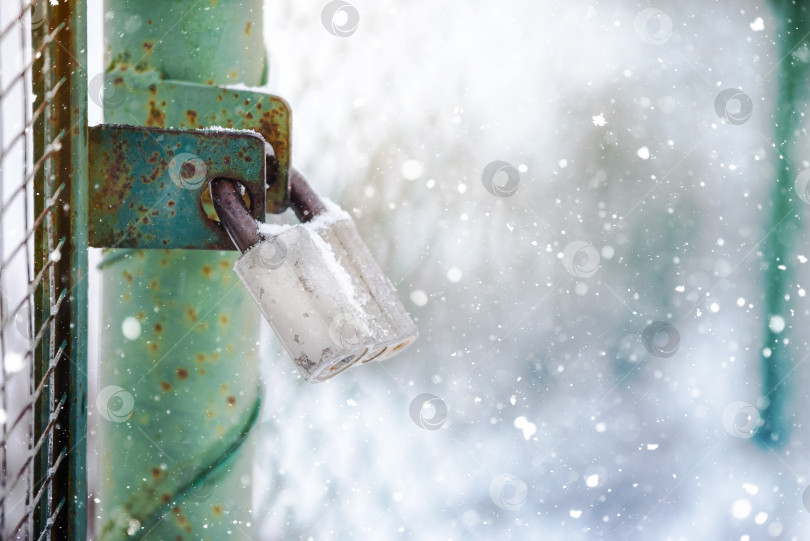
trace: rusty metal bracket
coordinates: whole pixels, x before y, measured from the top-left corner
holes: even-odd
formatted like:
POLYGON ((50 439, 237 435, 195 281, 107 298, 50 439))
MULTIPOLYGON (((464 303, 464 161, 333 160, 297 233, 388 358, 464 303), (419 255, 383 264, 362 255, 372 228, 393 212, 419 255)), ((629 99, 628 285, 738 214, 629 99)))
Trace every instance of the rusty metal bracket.
POLYGON ((264 220, 266 204, 267 148, 262 135, 249 131, 219 130, 176 130, 117 125, 102 125, 89 128, 89 244, 94 247, 143 248, 181 248, 234 250, 234 246, 224 229, 210 218, 202 202, 211 181, 216 178, 227 178, 238 182, 244 189, 252 218, 264 220))
POLYGON ((105 75, 102 99, 99 87, 90 88, 91 97, 104 106, 105 121, 116 124, 131 124, 161 128, 202 129, 219 126, 224 128, 259 132, 273 148, 274 158, 271 163, 274 169, 268 179, 266 210, 271 213, 282 213, 288 206, 289 175, 291 156, 291 111, 287 102, 281 98, 258 89, 207 85, 164 79, 156 70, 138 70, 127 64, 120 64, 105 75))

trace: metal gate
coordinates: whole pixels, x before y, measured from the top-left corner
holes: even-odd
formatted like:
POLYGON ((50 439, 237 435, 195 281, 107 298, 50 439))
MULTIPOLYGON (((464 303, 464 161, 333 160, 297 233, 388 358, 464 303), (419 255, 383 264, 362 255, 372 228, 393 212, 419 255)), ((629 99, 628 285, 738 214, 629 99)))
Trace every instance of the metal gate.
POLYGON ((10 0, 3 3, 0 19, 0 270, 1 297, 0 302, 0 352, 2 356, 0 402, 2 479, 0 483, 0 530, 3 539, 85 539, 86 503, 85 447, 87 395, 86 362, 87 258, 86 195, 79 190, 87 173, 86 34, 85 1, 10 0))

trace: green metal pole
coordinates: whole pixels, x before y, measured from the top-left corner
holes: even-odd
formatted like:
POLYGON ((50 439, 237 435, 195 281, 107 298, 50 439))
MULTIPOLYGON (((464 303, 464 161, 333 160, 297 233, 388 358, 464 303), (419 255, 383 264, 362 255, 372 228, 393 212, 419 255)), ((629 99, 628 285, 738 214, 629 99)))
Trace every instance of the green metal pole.
MULTIPOLYGON (((108 249, 104 256, 101 283, 100 391, 96 401, 101 460, 97 529, 101 539, 229 539, 252 538, 251 496, 252 452, 248 436, 257 416, 259 404, 257 355, 258 311, 231 270, 238 252, 108 249)), ((108 72, 124 67, 139 72, 157 71, 162 78, 208 84, 243 84, 255 86, 264 82, 266 67, 262 34, 262 0, 225 0, 200 2, 196 0, 105 0, 105 29, 109 57, 108 72)), ((178 126, 187 110, 200 109, 196 103, 159 103, 153 100, 126 106, 144 113, 132 117, 131 125, 178 126)))
POLYGON ((801 46, 810 30, 810 14, 807 7, 800 2, 775 0, 773 4, 777 15, 782 21, 781 34, 779 39, 781 64, 774 132, 779 153, 775 182, 772 188, 772 202, 770 220, 770 232, 764 245, 765 263, 765 307, 764 330, 765 336, 762 355, 763 375, 762 394, 765 400, 762 416, 763 425, 756 434, 759 441, 768 445, 784 446, 791 431, 793 415, 788 405, 790 390, 790 375, 795 367, 796 346, 785 341, 791 326, 789 316, 792 304, 788 299, 795 279, 793 268, 795 263, 796 241, 801 226, 798 197, 794 190, 794 180, 799 171, 790 165, 797 162, 795 138, 806 102, 806 90, 810 73, 806 64, 791 54, 801 46), (773 316, 778 316, 788 323, 784 329, 770 325, 773 316))

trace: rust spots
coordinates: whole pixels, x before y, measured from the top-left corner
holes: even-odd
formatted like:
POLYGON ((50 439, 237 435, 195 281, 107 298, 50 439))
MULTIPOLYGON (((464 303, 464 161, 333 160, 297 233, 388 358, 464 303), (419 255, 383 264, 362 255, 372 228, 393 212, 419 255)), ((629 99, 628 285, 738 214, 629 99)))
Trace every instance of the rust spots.
POLYGON ((223 314, 219 316, 219 321, 221 325, 228 325, 229 321, 229 318, 224 314, 223 314))
POLYGON ((154 326, 154 330, 156 334, 161 334, 163 331, 163 327, 161 323, 156 323, 154 326))
POLYGON ((220 267, 224 268, 226 269, 231 267, 231 262, 227 260, 221 260, 219 263, 220 267))
POLYGON ((176 370, 177 376, 178 378, 183 380, 188 378, 189 376, 189 371, 185 368, 181 367, 176 370))
POLYGON ((227 400, 228 406, 231 407, 235 406, 236 402, 236 397, 232 395, 227 398, 227 400))
POLYGON ((193 323, 195 323, 198 319, 198 315, 195 309, 191 307, 189 307, 186 312, 186 315, 189 320, 193 323))
POLYGON ((162 267, 167 267, 168 265, 168 260, 164 258, 159 261, 161 262, 159 262, 162 267))
POLYGON ((149 41, 145 41, 142 45, 143 49, 148 53, 151 53, 154 46, 154 43, 149 41))
POLYGON ((249 20, 246 24, 245 29, 244 31, 245 35, 249 35, 251 30, 252 23, 249 20))
POLYGON ((223 393, 227 392, 228 386, 226 383, 222 383, 220 386, 220 391, 223 393))
POLYGON ((190 127, 195 127, 197 126, 197 122, 198 116, 197 112, 194 110, 188 109, 190 110, 186 110, 185 114, 190 127))
POLYGON ((152 127, 165 127, 165 112, 158 108, 157 103, 157 90, 156 85, 150 85, 149 89, 152 96, 149 102, 149 114, 147 118, 147 126, 152 127))
POLYGON ((129 272, 125 270, 123 273, 123 275, 125 279, 128 284, 132 284, 134 281, 134 276, 129 272))
POLYGON ((202 368, 198 370, 198 372, 200 375, 204 375, 206 374, 206 370, 203 368, 202 368))
POLYGON ((206 413, 206 418, 209 420, 213 420, 214 416, 214 412, 211 410, 207 410, 206 413))
POLYGON ((203 275, 207 278, 211 278, 213 275, 213 270, 211 266, 209 265, 203 265, 202 270, 203 275))
POLYGON ((163 472, 157 467, 153 467, 151 470, 151 474, 153 478, 158 479, 163 476, 163 472))
POLYGON ((144 216, 141 221, 146 225, 147 225, 151 222, 150 221, 148 216, 144 216))
POLYGON ((152 25, 153 23, 153 22, 150 18, 147 22, 148 25, 152 25))
POLYGON ((201 363, 205 362, 206 358, 206 355, 203 353, 198 353, 196 357, 196 361, 199 363, 201 363))
POLYGON ((156 290, 160 290, 162 289, 159 282, 156 280, 152 280, 149 285, 150 288, 156 290))
POLYGON ((121 295, 123 302, 129 302, 131 299, 131 294, 129 293, 125 293, 121 295))
POLYGON ((173 200, 169 200, 167 203, 167 206, 170 207, 170 208, 175 206, 176 204, 177 203, 173 200))
POLYGON ((212 511, 214 515, 221 516, 223 513, 223 509, 221 505, 220 504, 216 504, 212 506, 212 511))
POLYGON ((154 342, 149 343, 149 347, 150 351, 154 354, 157 354, 159 347, 158 343, 154 342))
POLYGON ((236 79, 238 78, 238 74, 237 71, 233 70, 228 75, 229 78, 232 79, 236 79))
POLYGON ((160 383, 161 387, 164 392, 168 392, 172 389, 172 385, 169 383, 165 381, 161 381, 160 383))
POLYGON ((163 493, 160 498, 162 503, 166 504, 170 502, 171 500, 171 495, 167 493, 163 493))

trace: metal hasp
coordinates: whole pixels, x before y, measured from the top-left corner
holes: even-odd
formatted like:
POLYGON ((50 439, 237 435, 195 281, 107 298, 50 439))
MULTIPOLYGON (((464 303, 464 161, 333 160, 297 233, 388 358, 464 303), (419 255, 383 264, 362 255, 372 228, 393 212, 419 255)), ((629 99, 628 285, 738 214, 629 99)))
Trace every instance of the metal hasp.
MULTIPOLYGON (((272 147, 274 152, 272 181, 268 186, 266 201, 266 211, 272 213, 282 213, 287 207, 289 186, 291 113, 289 105, 282 98, 253 89, 214 86, 162 79, 156 71, 136 71, 123 64, 105 75, 104 94, 105 121, 114 124, 133 124, 134 119, 143 119, 143 124, 150 127, 170 127, 189 130, 217 127, 239 130, 251 130, 260 134, 272 147)), ((97 81, 95 86, 100 86, 102 81, 97 81)))
POLYGON ((238 182, 245 190, 250 202, 250 214, 255 219, 264 219, 266 177, 265 140, 254 132, 158 129, 141 127, 101 125, 89 129, 89 244, 96 247, 141 248, 184 248, 233 250, 234 246, 223 229, 208 216, 200 201, 212 179, 225 178, 238 182))

